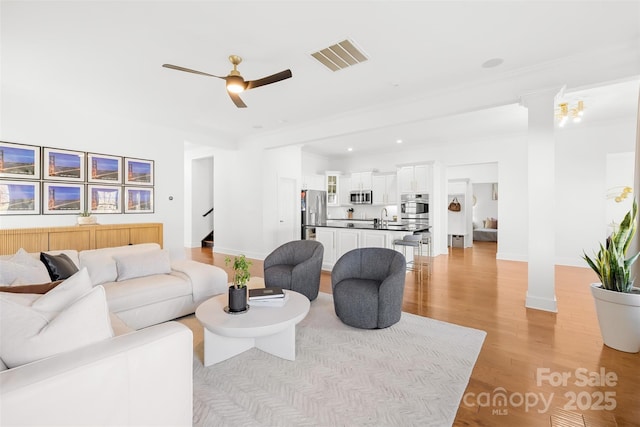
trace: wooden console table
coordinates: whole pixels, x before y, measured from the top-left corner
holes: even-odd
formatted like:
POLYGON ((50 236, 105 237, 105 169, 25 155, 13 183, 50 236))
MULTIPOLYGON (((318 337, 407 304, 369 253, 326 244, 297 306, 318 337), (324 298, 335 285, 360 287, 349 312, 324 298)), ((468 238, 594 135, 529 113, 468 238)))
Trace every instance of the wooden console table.
POLYGON ((59 227, 8 229, 0 229, 0 255, 14 254, 19 248, 23 248, 28 252, 37 252, 67 249, 84 250, 144 243, 158 243, 162 248, 163 244, 163 223, 137 223, 136 224, 82 225, 59 227))

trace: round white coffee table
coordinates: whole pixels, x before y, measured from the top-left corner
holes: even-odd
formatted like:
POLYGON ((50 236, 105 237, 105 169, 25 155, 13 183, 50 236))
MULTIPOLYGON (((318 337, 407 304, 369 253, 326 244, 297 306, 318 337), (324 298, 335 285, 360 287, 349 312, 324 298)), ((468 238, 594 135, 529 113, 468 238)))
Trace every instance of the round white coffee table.
POLYGON ((224 311, 224 307, 228 305, 228 294, 222 294, 209 299, 196 308, 195 316, 204 327, 204 365, 209 366, 232 357, 254 347, 271 354, 289 360, 295 360, 295 325, 301 321, 307 314, 310 308, 310 301, 303 295, 293 291, 285 290, 289 295, 285 305, 281 307, 250 305, 249 311, 239 314, 231 314, 224 311))

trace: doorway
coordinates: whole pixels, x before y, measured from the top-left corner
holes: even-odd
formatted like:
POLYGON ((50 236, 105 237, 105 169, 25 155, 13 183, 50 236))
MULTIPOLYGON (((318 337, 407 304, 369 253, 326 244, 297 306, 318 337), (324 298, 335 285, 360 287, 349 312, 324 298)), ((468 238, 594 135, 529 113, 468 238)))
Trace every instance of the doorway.
POLYGON ((214 241, 214 208, 213 203, 214 199, 213 190, 213 169, 214 167, 213 156, 199 158, 193 159, 191 163, 191 211, 189 217, 191 220, 191 247, 202 246, 213 247, 214 241))

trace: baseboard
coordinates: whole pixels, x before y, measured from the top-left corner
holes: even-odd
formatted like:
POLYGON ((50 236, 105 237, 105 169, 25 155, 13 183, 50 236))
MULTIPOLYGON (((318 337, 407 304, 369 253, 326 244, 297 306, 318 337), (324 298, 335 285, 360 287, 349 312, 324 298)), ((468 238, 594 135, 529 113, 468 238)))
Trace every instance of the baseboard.
POLYGON ((528 308, 557 313, 557 301, 554 295, 553 299, 532 296, 527 292, 525 307, 528 308))
POLYGON ((528 256, 524 254, 511 254, 503 252, 497 252, 496 255, 496 259, 500 260, 511 261, 528 262, 528 256))

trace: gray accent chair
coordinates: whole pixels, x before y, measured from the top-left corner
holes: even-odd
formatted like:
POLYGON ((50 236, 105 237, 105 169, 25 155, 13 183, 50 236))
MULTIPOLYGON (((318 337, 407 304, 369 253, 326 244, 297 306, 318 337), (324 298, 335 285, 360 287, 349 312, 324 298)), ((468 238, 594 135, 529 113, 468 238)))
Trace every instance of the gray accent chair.
POLYGON ((312 240, 298 240, 285 243, 277 248, 264 259, 264 275, 265 287, 278 287, 295 291, 304 295, 311 301, 317 298, 319 290, 324 248, 320 242, 312 240))
POLYGON ((402 254, 392 249, 380 248, 359 248, 348 252, 338 259, 333 268, 331 276, 334 305, 336 314, 343 323, 358 328, 367 329, 386 328, 398 322, 401 318, 403 295, 406 271, 406 259, 402 254))

